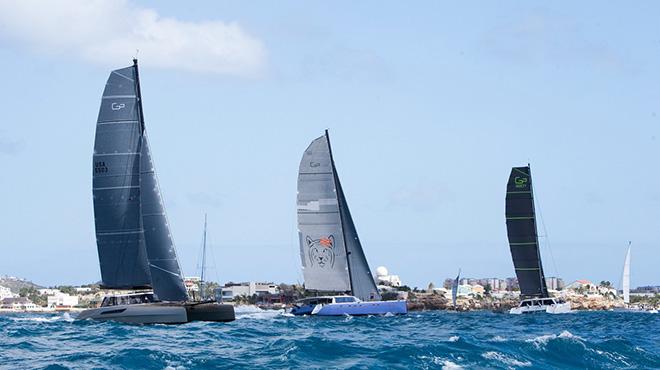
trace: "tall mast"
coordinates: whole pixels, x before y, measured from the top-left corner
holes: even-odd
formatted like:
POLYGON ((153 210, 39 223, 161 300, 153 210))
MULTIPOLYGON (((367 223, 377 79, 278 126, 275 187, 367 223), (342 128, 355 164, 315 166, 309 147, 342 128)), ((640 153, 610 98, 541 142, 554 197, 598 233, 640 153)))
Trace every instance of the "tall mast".
POLYGON ((201 266, 200 289, 200 296, 202 300, 205 300, 206 296, 204 287, 205 279, 206 256, 207 231, 207 214, 205 214, 204 227, 203 238, 202 261, 201 266))
POLYGON ((133 62, 135 73, 136 83, 137 89, 136 94, 137 94, 139 121, 141 132, 143 133, 145 128, 144 121, 143 111, 142 106, 142 101, 140 83, 139 79, 138 60, 134 57, 133 62))
POLYGON ((342 237, 344 244, 344 248, 347 262, 347 266, 349 275, 349 286, 352 295, 353 293, 353 288, 352 275, 349 255, 350 253, 347 248, 346 243, 346 235, 344 226, 343 222, 342 211, 342 206, 341 202, 339 198, 339 189, 340 187, 331 147, 328 130, 326 128, 325 134, 328 146, 331 161, 331 165, 333 173, 333 179, 335 187, 335 192, 338 202, 338 206, 340 221, 340 225, 342 232, 342 237))

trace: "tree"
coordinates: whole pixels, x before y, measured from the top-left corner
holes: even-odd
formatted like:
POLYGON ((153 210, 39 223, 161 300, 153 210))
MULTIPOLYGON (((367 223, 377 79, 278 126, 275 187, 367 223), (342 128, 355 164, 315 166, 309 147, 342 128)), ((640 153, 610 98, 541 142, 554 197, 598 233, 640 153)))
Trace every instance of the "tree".
POLYGON ((605 287, 609 287, 607 288, 611 287, 611 282, 609 281, 601 281, 600 284, 600 286, 605 287))
POLYGON ((490 295, 491 291, 492 291, 492 287, 491 287, 490 283, 487 283, 485 287, 484 286, 485 295, 490 295))

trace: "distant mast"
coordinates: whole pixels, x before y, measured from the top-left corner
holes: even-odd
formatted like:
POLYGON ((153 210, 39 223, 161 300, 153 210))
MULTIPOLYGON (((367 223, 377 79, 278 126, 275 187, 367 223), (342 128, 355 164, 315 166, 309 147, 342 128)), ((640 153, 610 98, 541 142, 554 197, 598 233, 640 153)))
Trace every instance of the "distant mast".
POLYGON ((206 255, 207 233, 207 214, 205 214, 204 223, 203 237, 202 254, 201 268, 200 285, 200 297, 203 302, 206 298, 206 294, 204 284, 205 286, 205 279, 206 259, 206 255))
POLYGON ((631 243, 629 240, 629 243, 625 259, 622 280, 622 286, 624 303, 629 305, 630 301, 630 271, 631 243))

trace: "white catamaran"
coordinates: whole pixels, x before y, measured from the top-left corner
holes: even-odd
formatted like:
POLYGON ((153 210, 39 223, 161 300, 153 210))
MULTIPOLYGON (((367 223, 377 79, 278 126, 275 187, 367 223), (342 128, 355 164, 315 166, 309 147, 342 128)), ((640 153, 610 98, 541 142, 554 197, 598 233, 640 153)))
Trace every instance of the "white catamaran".
POLYGON ((520 288, 521 300, 519 306, 511 309, 510 314, 518 314, 538 312, 557 313, 569 312, 571 308, 569 303, 560 302, 549 296, 541 261, 538 239, 532 182, 530 165, 523 167, 513 167, 507 184, 506 203, 505 212, 508 238, 516 274, 520 288))
POLYGON ((97 121, 93 160, 93 196, 97 245, 102 279, 102 288, 108 289, 137 291, 133 293, 104 297, 101 307, 82 311, 77 319, 110 320, 133 323, 183 323, 195 320, 210 321, 230 321, 235 319, 233 307, 212 302, 194 302, 189 300, 165 212, 145 129, 137 61, 131 66, 111 72, 106 84, 97 121))

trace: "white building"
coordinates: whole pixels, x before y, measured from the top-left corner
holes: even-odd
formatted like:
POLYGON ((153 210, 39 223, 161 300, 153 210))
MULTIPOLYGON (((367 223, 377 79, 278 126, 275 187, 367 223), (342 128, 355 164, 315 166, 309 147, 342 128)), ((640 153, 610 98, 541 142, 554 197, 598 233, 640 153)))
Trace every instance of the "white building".
POLYGON ((49 308, 53 308, 57 306, 64 307, 73 307, 78 305, 79 301, 77 296, 72 296, 68 294, 64 293, 57 294, 48 296, 47 300, 47 304, 49 308))
POLYGON ((87 293, 92 291, 92 288, 90 287, 77 287, 75 288, 76 292, 81 293, 87 293))
POLYGON ((236 297, 241 296, 249 297, 250 296, 264 294, 278 294, 280 291, 278 286, 271 282, 244 282, 240 283, 227 283, 222 289, 222 300, 232 300, 236 297))
POLYGON ((398 275, 390 275, 386 267, 381 266, 376 269, 376 284, 380 286, 400 287, 402 285, 400 279, 398 275))
POLYGON ((17 298, 18 296, 17 294, 10 292, 12 291, 8 288, 3 286, 0 286, 0 300, 1 300, 5 298, 17 298))
POLYGON ((17 311, 28 311, 39 310, 40 308, 32 302, 26 297, 19 297, 17 298, 5 298, 0 301, 0 308, 5 309, 17 311))

